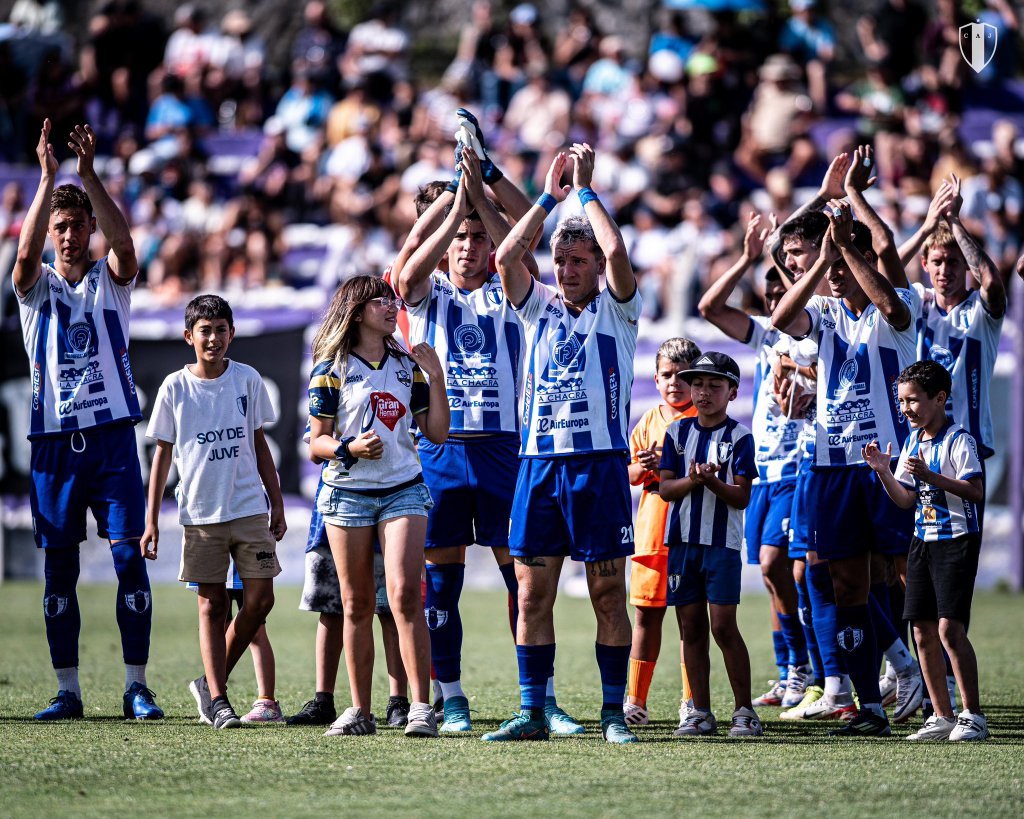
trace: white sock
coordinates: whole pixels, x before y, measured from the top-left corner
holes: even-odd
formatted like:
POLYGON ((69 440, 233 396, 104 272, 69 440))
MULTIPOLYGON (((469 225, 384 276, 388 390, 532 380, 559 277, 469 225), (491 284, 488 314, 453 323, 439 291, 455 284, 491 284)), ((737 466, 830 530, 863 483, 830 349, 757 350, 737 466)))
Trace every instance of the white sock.
POLYGON ((434 697, 435 701, 442 698, 442 691, 440 682, 436 679, 432 680, 434 697))
POLYGON ((848 699, 851 692, 851 683, 848 675, 840 676, 825 676, 824 696, 841 699, 846 698, 848 699))
POLYGON ((460 696, 465 697, 465 694, 462 688, 460 679, 453 682, 439 682, 441 693, 444 700, 447 700, 455 696, 460 696))
POLYGON ((878 716, 885 716, 884 711, 880 703, 865 703, 861 705, 863 709, 871 712, 878 716))
POLYGON ((957 703, 956 699, 957 689, 956 678, 952 675, 947 675, 946 682, 950 701, 953 712, 956 713, 956 707, 957 703))
POLYGON ((546 698, 555 698, 554 678, 553 676, 548 678, 546 686, 546 698))
POLYGON ((913 665, 913 658, 909 650, 902 640, 898 639, 883 651, 886 658, 892 665, 897 675, 901 673, 913 665))
POLYGON ((70 667, 68 668, 55 669, 55 673, 57 678, 59 689, 73 693, 81 699, 81 691, 78 667, 70 667))
POLYGON ((125 670, 126 678, 125 687, 126 692, 134 682, 139 682, 142 686, 147 687, 146 672, 146 664, 135 665, 125 664, 125 670))
POLYGON ((890 680, 896 680, 896 673, 895 669, 890 661, 886 658, 885 665, 885 670, 882 676, 890 680))

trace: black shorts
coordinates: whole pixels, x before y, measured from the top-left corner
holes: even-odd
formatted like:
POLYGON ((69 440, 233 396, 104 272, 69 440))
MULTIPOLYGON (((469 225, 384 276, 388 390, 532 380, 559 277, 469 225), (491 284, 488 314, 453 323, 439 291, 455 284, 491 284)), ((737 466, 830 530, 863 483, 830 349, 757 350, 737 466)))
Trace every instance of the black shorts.
POLYGON ((916 537, 912 538, 908 559, 904 619, 937 621, 941 619, 956 620, 965 624, 969 622, 971 606, 980 553, 980 535, 972 534, 956 538, 925 542, 916 537))

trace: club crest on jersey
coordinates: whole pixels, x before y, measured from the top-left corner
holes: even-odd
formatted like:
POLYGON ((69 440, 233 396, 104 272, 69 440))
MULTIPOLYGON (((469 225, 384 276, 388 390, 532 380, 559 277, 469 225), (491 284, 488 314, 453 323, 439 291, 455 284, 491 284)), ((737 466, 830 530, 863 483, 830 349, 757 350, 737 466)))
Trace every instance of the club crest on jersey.
POLYGON ((447 623, 449 616, 447 610, 439 610, 434 607, 425 609, 426 622, 429 630, 434 631, 442 627, 447 623))
POLYGON ((975 73, 980 73, 993 59, 998 43, 998 28, 988 23, 978 22, 965 24, 959 28, 961 55, 975 73))
MULTIPOLYGON (((582 343, 578 335, 574 333, 566 340, 556 343, 553 348, 552 358, 555 363, 562 368, 566 368, 573 364, 575 359, 582 350, 582 343)), ((583 366, 583 360, 577 360, 574 365, 574 369, 578 369, 583 366)))
POLYGON ((488 286, 485 291, 485 296, 489 302, 496 306, 500 306, 504 298, 503 288, 499 285, 494 285, 492 286, 488 286))
POLYGON ((950 350, 936 345, 931 347, 929 354, 930 358, 947 370, 951 370, 954 364, 954 358, 950 350))
POLYGON ((485 351, 487 340, 483 330, 475 324, 466 323, 458 326, 451 335, 454 349, 450 350, 451 359, 461 362, 470 357, 490 361, 493 357, 491 353, 485 351))
POLYGON ((859 366, 856 359, 849 359, 842 366, 839 373, 839 384, 845 389, 849 389, 857 385, 857 379, 859 372, 859 366))
POLYGON ((396 397, 386 392, 372 392, 363 417, 361 428, 364 432, 372 428, 375 419, 380 420, 389 430, 394 431, 398 422, 406 413, 406 408, 396 397))
POLYGON ((91 326, 88 322, 82 321, 69 326, 65 334, 67 345, 67 356, 74 359, 83 358, 96 354, 95 343, 91 326))
POLYGON ((863 641, 863 630, 847 627, 837 633, 837 642, 839 647, 849 652, 853 651, 861 645, 863 641))
POLYGON ((66 611, 69 598, 51 594, 43 598, 43 604, 44 616, 47 618, 54 618, 59 616, 66 611))
POLYGON ((411 373, 405 369, 399 369, 396 373, 396 378, 402 385, 407 387, 411 386, 411 373))
POLYGON ((677 574, 669 574, 667 584, 670 592, 675 593, 678 589, 680 585, 681 581, 681 575, 677 574))
POLYGON ((149 609, 151 598, 151 594, 149 591, 140 590, 124 595, 125 604, 131 611, 139 614, 143 614, 149 609))
POLYGON ((236 397, 236 405, 241 414, 245 417, 247 416, 248 397, 245 395, 241 395, 236 397))

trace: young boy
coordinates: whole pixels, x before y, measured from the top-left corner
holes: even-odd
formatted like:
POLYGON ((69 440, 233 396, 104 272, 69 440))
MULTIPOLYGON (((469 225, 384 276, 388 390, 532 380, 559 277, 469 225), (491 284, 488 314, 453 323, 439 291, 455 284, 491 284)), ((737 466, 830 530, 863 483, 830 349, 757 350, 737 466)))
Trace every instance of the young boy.
MULTIPOLYGON (((664 544, 668 505, 659 495, 659 465, 662 445, 668 425, 676 420, 697 415, 691 402, 689 386, 682 375, 701 354, 696 344, 685 338, 673 338, 662 343, 656 355, 655 382, 662 402, 644 414, 632 432, 630 439, 631 461, 628 470, 630 484, 643 486, 636 518, 636 548, 631 564, 630 603, 637 609, 627 681, 627 700, 624 706, 625 721, 631 725, 645 725, 648 721, 646 702, 661 644, 662 625, 665 613, 668 572, 668 551, 664 544)), ((683 665, 683 706, 690 699, 689 690, 683 665)), ((683 663, 682 646, 679 660, 683 663)))
POLYGON ((912 364, 900 373, 897 386, 900 408, 914 430, 903 446, 894 474, 890 471, 891 443, 883 453, 873 440, 864 449, 864 458, 880 478, 888 495, 900 508, 916 508, 915 533, 908 556, 905 618, 912 620, 921 666, 934 711, 919 731, 907 737, 911 740, 983 740, 989 737, 986 719, 980 707, 976 655, 966 633, 980 551, 980 531, 977 507, 985 497, 981 463, 974 438, 945 414, 952 383, 950 374, 940 363, 928 360, 912 364), (956 720, 948 693, 942 647, 948 653, 964 702, 964 709, 956 720))
POLYGON ((155 555, 159 541, 158 516, 172 458, 172 449, 177 449, 179 520, 185 526, 179 580, 198 583, 200 648, 205 674, 190 684, 202 721, 218 729, 240 727, 241 721, 227 700, 226 679, 274 605, 273 578, 281 571, 275 547, 286 531, 281 492, 273 459, 261 427, 277 418, 265 386, 255 369, 225 358, 234 334, 232 311, 226 300, 207 294, 193 299, 185 310, 185 341, 195 349, 196 362, 168 376, 159 389, 146 435, 158 441, 150 476, 147 524, 141 546, 155 555), (225 633, 224 625, 230 603, 224 581, 232 557, 243 583, 244 604, 225 633), (268 499, 271 520, 267 525, 268 499))
POLYGON ((740 552, 743 541, 743 509, 749 504, 752 480, 757 475, 751 431, 727 415, 728 404, 736 398, 741 374, 734 359, 717 352, 703 354, 682 376, 690 385, 691 397, 698 416, 674 422, 666 432, 660 464, 660 491, 662 499, 671 503, 665 542, 669 548, 667 605, 675 606, 684 645, 684 659, 693 702, 675 735, 681 737, 714 735, 718 725, 710 709, 709 608, 710 630, 722 651, 736 705, 729 736, 762 736, 763 728, 752 706, 749 654, 737 626, 736 607, 739 603, 742 560, 740 552))

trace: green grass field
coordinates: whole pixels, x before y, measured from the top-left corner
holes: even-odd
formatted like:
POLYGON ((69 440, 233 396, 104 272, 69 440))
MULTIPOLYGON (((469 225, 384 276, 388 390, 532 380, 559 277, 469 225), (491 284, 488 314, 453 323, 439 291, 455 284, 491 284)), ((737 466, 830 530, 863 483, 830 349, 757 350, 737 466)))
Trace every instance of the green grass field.
MULTIPOLYGON (((607 747, 596 725, 599 688, 593 649, 593 616, 586 601, 561 598, 555 611, 559 638, 556 672, 560 703, 588 725, 586 735, 540 743, 484 745, 478 737, 511 713, 518 703, 517 673, 502 594, 467 593, 464 600, 466 635, 463 675, 477 727, 472 735, 417 742, 386 728, 374 738, 325 738, 320 729, 273 726, 218 732, 199 724, 186 683, 200 673, 194 596, 174 587, 157 587, 150 684, 169 717, 161 723, 126 723, 120 718, 123 672, 113 614, 113 586, 83 587, 82 679, 87 720, 62 724, 37 724, 30 718, 55 692, 43 630, 39 584, 0 585, 4 622, 0 643, 0 813, 10 817, 146 815, 301 816, 402 814, 432 816, 802 815, 1021 816, 1024 795, 1024 597, 985 593, 976 598, 972 637, 980 658, 984 701, 995 739, 978 745, 915 745, 902 740, 912 726, 899 727, 893 740, 827 740, 828 723, 792 724, 777 720, 778 709, 760 709, 767 731, 764 740, 674 740, 679 683, 674 624, 654 681, 650 708, 655 724, 639 731, 640 745, 607 747)), ((312 694, 315 616, 297 610, 298 588, 284 587, 268 626, 278 662, 278 697, 289 714, 312 694)), ((749 597, 740 609, 759 690, 772 668, 764 597, 749 597)), ((232 699, 240 712, 255 693, 251 662, 245 657, 232 681, 232 699)), ((713 704, 720 718, 728 718, 732 708, 719 656, 713 656, 713 704)), ((381 711, 387 692, 382 670, 374 690, 381 711)), ((339 687, 339 703, 347 702, 347 686, 339 687)))

